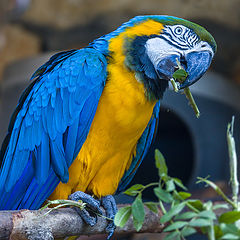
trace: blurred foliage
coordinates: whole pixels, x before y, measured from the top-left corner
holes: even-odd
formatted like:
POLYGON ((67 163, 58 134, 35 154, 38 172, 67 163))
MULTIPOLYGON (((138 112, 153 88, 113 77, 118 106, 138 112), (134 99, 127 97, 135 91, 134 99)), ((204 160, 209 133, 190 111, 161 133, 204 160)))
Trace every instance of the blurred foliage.
MULTIPOLYGON (((164 238, 164 240, 169 240, 174 239, 179 240, 183 240, 188 236, 192 235, 199 232, 207 236, 209 240, 229 240, 240 239, 240 204, 238 201, 238 190, 234 189, 238 186, 238 181, 236 176, 237 168, 235 156, 235 144, 233 140, 229 145, 229 153, 231 169, 231 184, 233 192, 233 196, 232 199, 228 198, 218 186, 207 178, 198 178, 198 183, 204 183, 213 188, 219 196, 221 196, 225 203, 214 203, 211 201, 204 202, 198 199, 190 199, 191 195, 179 179, 168 176, 168 169, 163 155, 157 150, 155 150, 155 165, 158 170, 159 182, 151 183, 145 186, 140 184, 137 184, 132 186, 124 192, 124 194, 136 197, 131 207, 129 206, 120 209, 120 210, 116 215, 114 221, 115 225, 122 227, 124 226, 130 217, 132 217, 135 229, 139 231, 143 225, 145 214, 144 205, 152 211, 156 213, 159 207, 164 215, 160 218, 160 223, 166 226, 163 231, 168 233, 164 238), (142 192, 146 189, 154 186, 153 192, 158 199, 158 202, 142 202, 142 192), (216 214, 217 209, 225 209, 223 214, 216 214), (166 205, 169 209, 167 210, 166 205)), ((228 125, 227 134, 227 138, 233 139, 233 129, 234 117, 232 123, 228 125)))

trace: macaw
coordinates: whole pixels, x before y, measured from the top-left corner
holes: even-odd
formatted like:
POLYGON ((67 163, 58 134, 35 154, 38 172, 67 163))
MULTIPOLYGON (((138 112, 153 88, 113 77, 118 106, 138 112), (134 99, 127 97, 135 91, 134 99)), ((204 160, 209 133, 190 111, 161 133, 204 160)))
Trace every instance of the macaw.
MULTIPOLYGON (((180 84, 180 88, 188 87, 199 79, 209 67, 216 50, 216 42, 210 33, 202 27, 194 23, 180 18, 169 16, 153 15, 149 16, 138 16, 125 23, 116 30, 97 39, 84 48, 57 53, 33 74, 31 83, 23 93, 11 118, 7 135, 2 145, 0 156, 1 161, 0 184, 0 209, 39 209, 46 199, 63 199, 84 200, 94 211, 101 212, 100 205, 104 206, 108 217, 113 218, 117 210, 115 201, 112 195, 125 189, 133 177, 147 152, 153 139, 157 126, 159 115, 160 102, 179 61, 188 74, 186 81, 180 84)), ((84 209, 78 212, 89 225, 95 225, 95 218, 84 209)), ((114 230, 114 225, 110 222, 107 229, 110 238, 114 230)))

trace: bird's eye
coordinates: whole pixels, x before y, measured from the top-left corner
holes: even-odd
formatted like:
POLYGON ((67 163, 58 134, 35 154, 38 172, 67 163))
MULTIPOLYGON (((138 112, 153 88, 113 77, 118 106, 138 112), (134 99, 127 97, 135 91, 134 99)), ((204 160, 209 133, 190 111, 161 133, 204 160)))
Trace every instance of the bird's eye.
POLYGON ((174 31, 176 33, 174 34, 181 35, 183 31, 184 30, 180 27, 176 27, 174 31))

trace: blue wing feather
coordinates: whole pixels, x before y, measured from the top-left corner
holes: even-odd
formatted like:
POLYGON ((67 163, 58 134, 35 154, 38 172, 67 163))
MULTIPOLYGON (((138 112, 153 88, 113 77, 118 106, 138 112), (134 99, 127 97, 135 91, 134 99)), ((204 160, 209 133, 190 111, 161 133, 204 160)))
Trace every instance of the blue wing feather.
POLYGON ((5 209, 28 208, 33 209, 38 208, 56 187, 59 181, 67 182, 68 178, 68 168, 78 153, 87 137, 106 79, 106 70, 107 62, 105 56, 98 51, 92 48, 87 48, 79 50, 73 50, 57 54, 50 58, 48 62, 41 67, 33 74, 32 79, 36 78, 26 90, 25 90, 13 115, 9 127, 8 134, 2 146, 0 157, 1 164, 0 183, 0 209, 5 209))
POLYGON ((77 118, 72 125, 68 128, 68 132, 67 137, 65 148, 65 157, 69 168, 69 165, 71 161, 74 157, 75 149, 77 138, 77 137, 79 122, 77 118))
POLYGON ((120 182, 118 187, 117 192, 118 193, 124 190, 130 182, 134 176, 137 170, 147 153, 153 140, 154 140, 154 135, 156 130, 158 126, 159 113, 160 109, 160 101, 158 101, 155 106, 153 112, 152 116, 147 126, 137 144, 136 155, 133 159, 131 164, 129 168, 125 173, 120 182))

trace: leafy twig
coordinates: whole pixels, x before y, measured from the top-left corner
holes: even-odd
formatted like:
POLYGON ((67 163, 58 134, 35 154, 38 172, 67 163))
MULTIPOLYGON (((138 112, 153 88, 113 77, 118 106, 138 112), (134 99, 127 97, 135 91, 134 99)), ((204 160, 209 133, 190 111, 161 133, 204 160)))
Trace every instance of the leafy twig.
POLYGON ((234 210, 239 210, 238 198, 239 190, 239 184, 237 174, 237 157, 236 152, 235 141, 233 137, 234 118, 234 115, 232 118, 232 122, 228 124, 227 129, 227 140, 229 153, 230 165, 230 179, 232 190, 232 197, 234 204, 234 210))
POLYGON ((206 178, 198 177, 196 178, 198 179, 197 183, 201 183, 203 182, 205 183, 214 189, 219 196, 220 196, 228 203, 234 208, 236 207, 235 203, 229 199, 219 187, 214 183, 206 178))
POLYGON ((64 207, 76 207, 81 209, 82 210, 86 208, 88 210, 94 213, 98 216, 106 219, 110 221, 112 221, 114 220, 98 213, 93 211, 93 210, 88 208, 86 202, 85 204, 82 200, 76 201, 64 199, 59 199, 55 200, 48 200, 48 203, 38 210, 43 210, 47 208, 51 205, 56 205, 48 210, 43 216, 47 215, 48 214, 54 210, 64 207))
POLYGON ((175 92, 178 92, 179 90, 179 83, 174 80, 174 78, 171 78, 170 81, 172 85, 175 92))
MULTIPOLYGON (((171 83, 175 92, 178 92, 180 87, 179 81, 181 83, 183 83, 185 81, 188 75, 188 74, 181 65, 177 58, 176 61, 178 66, 178 70, 174 72, 173 76, 170 80, 171 83)), ((184 89, 184 93, 189 102, 190 105, 193 109, 197 118, 201 117, 200 116, 200 112, 192 95, 188 86, 184 89)))
POLYGON ((184 89, 184 93, 186 97, 189 101, 189 103, 193 109, 197 118, 201 117, 200 116, 200 112, 192 95, 189 88, 188 87, 184 89))

